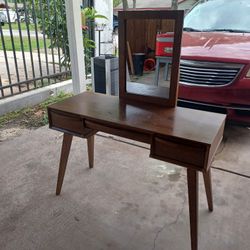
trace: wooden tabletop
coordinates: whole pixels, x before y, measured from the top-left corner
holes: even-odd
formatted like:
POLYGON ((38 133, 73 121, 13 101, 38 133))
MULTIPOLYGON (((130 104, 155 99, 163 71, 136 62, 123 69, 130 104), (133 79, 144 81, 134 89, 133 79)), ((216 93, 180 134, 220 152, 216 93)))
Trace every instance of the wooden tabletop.
POLYGON ((56 110, 86 118, 91 121, 114 124, 124 128, 137 130, 137 131, 153 133, 180 138, 192 141, 200 142, 206 144, 211 145, 222 125, 224 125, 225 115, 179 107, 172 108, 168 108, 150 104, 142 104, 126 103, 115 96, 108 96, 104 94, 100 94, 89 92, 85 92, 72 97, 64 101, 51 105, 50 109, 56 110))

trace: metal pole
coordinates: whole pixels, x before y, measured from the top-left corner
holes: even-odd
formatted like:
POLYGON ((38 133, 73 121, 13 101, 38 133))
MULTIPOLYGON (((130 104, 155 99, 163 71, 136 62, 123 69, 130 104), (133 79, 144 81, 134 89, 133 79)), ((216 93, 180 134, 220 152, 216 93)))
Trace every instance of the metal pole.
POLYGON ((99 57, 101 54, 101 30, 98 30, 98 41, 99 47, 98 45, 99 49, 99 57))

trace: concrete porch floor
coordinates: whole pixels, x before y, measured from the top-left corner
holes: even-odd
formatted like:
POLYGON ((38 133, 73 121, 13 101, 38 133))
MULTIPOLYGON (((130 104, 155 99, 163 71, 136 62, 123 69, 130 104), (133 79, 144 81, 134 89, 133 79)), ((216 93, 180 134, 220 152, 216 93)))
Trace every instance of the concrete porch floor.
MULTIPOLYGON (((87 161, 86 143, 84 139, 74 138, 61 196, 55 196, 55 189, 60 151, 62 139, 61 133, 43 127, 37 130, 25 131, 22 135, 0 142, 0 250, 44 249, 119 250, 190 250, 189 225, 186 173, 185 169, 148 158, 149 150, 145 148, 132 145, 102 136, 96 136, 95 149, 95 168, 89 171, 87 161)), ((208 213, 202 177, 200 180, 200 203, 199 246, 201 250, 248 250, 250 245, 250 179, 246 177, 216 169, 212 169, 214 201, 214 213, 208 213)), ((212 166, 250 176, 250 130, 247 128, 228 126, 226 130, 224 142, 219 151, 212 166)))

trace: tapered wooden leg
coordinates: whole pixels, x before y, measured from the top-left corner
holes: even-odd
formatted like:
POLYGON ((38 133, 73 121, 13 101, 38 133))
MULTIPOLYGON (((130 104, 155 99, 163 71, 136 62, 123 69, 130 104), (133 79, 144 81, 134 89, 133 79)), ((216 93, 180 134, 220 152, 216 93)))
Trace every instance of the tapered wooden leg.
POLYGON ((94 135, 91 136, 87 138, 88 154, 89 164, 89 168, 93 168, 94 164, 94 135))
POLYGON ((190 169, 187 169, 187 176, 188 188, 189 204, 190 224, 191 247, 192 250, 197 250, 198 248, 198 187, 199 189, 198 182, 198 171, 190 169))
POLYGON ((208 169, 210 170, 205 173, 203 173, 204 182, 205 186, 206 193, 208 206, 210 212, 211 211, 212 213, 213 209, 213 202, 212 191, 211 174, 211 169, 208 169))
POLYGON ((57 183, 56 191, 56 195, 58 195, 60 194, 63 182, 66 168, 69 154, 73 136, 68 134, 64 133, 62 146, 61 153, 59 168, 57 183))

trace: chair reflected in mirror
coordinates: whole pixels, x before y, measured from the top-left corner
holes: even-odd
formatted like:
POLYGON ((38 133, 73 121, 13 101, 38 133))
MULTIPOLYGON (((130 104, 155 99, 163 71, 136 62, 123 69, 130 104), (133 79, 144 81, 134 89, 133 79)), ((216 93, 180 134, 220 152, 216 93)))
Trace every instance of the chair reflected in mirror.
MULTIPOLYGON (((161 64, 164 64, 163 78, 162 81, 168 81, 167 85, 169 88, 170 83, 169 74, 169 67, 172 63, 173 48, 174 36, 174 32, 164 32, 166 33, 161 33, 156 35, 156 39, 155 58, 156 62, 155 71, 155 80, 154 84, 158 86, 159 81, 160 67, 161 64)), ((170 73, 171 74, 171 70, 170 73)), ((171 75, 170 76, 171 79, 171 75)))

